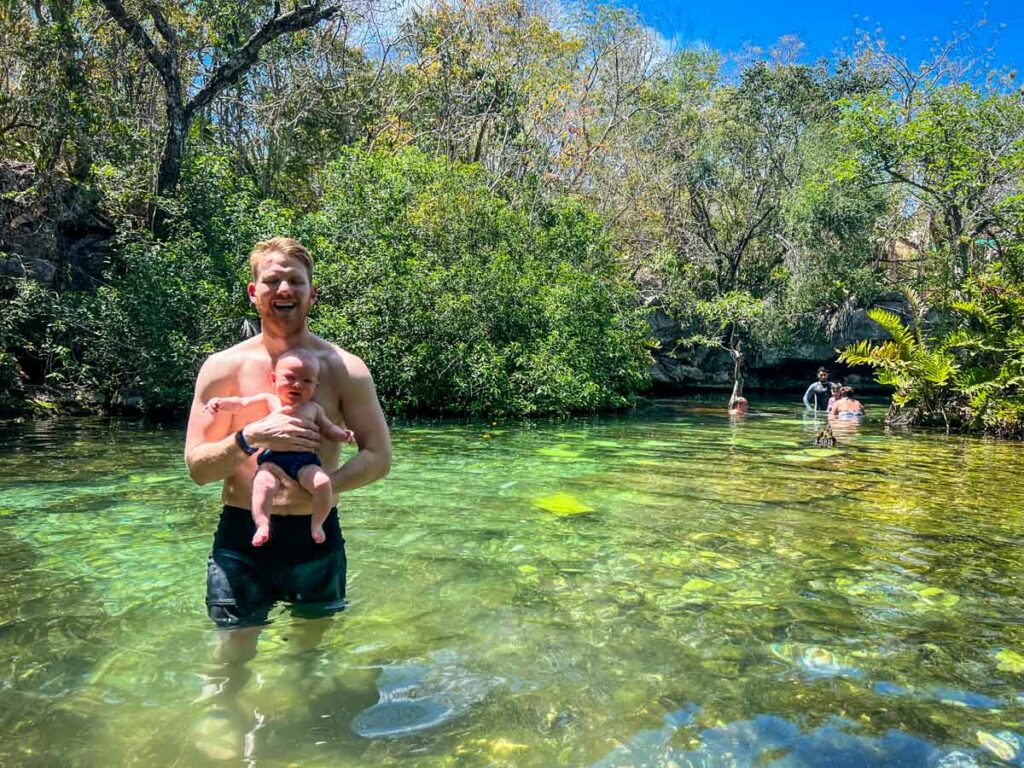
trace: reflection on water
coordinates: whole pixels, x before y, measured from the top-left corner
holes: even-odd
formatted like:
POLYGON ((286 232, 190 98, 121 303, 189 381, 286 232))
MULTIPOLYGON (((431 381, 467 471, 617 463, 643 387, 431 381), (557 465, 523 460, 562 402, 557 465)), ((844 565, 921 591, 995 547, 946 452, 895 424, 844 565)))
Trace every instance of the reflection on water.
POLYGON ((217 489, 191 486, 181 460, 180 430, 84 421, 0 427, 0 727, 0 765, 404 765, 959 766, 1024 764, 1024 649, 1020 445, 930 434, 884 433, 872 410, 864 423, 846 422, 831 449, 812 445, 824 422, 787 407, 755 407, 743 418, 729 418, 724 409, 665 401, 641 414, 538 424, 419 424, 395 429, 395 467, 386 482, 346 495, 339 504, 349 548, 351 605, 312 650, 285 611, 277 612, 248 665, 220 664, 203 603, 205 560, 218 510, 217 489))

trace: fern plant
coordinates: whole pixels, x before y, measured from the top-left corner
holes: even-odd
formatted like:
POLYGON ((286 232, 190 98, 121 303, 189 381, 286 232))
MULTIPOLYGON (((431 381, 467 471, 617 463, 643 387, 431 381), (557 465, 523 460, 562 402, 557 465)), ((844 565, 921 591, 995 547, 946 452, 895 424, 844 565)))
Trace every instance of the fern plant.
POLYGON ((875 369, 876 382, 893 388, 892 404, 887 419, 891 423, 943 423, 948 427, 955 424, 998 434, 1024 435, 1024 296, 1018 286, 1005 283, 997 272, 990 272, 966 282, 961 297, 940 309, 945 314, 948 330, 939 338, 929 338, 925 332, 928 307, 918 294, 907 293, 907 304, 914 316, 912 323, 892 311, 879 308, 869 310, 867 315, 892 337, 882 343, 865 340, 850 345, 840 353, 839 361, 854 365, 868 365, 875 369))
POLYGON ((882 343, 866 340, 852 344, 841 352, 838 360, 853 365, 868 365, 875 369, 876 382, 893 388, 892 404, 887 419, 891 423, 921 422, 939 419, 948 424, 950 400, 950 384, 958 369, 956 359, 942 344, 935 345, 925 337, 922 325, 928 310, 916 295, 910 295, 907 302, 917 316, 913 326, 896 313, 880 307, 868 310, 867 315, 890 335, 891 339, 882 343))
POLYGON ((1017 286, 1005 283, 996 271, 974 279, 965 286, 965 297, 950 304, 956 327, 945 339, 945 345, 957 355, 962 367, 956 377, 956 386, 967 400, 965 418, 970 426, 994 433, 1005 434, 1021 434, 1024 429, 1024 398, 1021 391, 1024 386, 1024 297, 1017 286))

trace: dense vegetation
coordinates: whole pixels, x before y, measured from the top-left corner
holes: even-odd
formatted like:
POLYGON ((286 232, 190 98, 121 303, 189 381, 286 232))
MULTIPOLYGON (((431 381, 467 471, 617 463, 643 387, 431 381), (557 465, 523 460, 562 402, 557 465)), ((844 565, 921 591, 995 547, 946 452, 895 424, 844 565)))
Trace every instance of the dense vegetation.
POLYGON ((658 306, 680 323, 679 354, 692 345, 723 346, 738 356, 804 339, 839 343, 855 311, 884 294, 906 290, 928 307, 896 318, 874 314, 895 337, 894 346, 863 344, 847 351, 847 359, 879 366, 880 379, 897 389, 892 416, 1014 432, 1024 410, 1017 382, 1023 318, 1015 299, 1024 291, 1024 96, 1009 74, 986 72, 958 56, 959 38, 918 67, 866 35, 843 58, 806 64, 796 39, 730 59, 710 50, 672 52, 633 13, 614 6, 552 6, 515 0, 437 1, 410 15, 372 4, 196 3, 51 0, 7 3, 0 16, 0 162, 31 163, 34 184, 0 200, 6 233, 68 181, 115 226, 117 241, 103 269, 84 280, 65 259, 47 279, 10 265, 25 255, 9 244, 0 275, 0 392, 8 404, 48 402, 57 392, 100 407, 178 408, 186 401, 195 369, 207 352, 236 341, 253 318, 244 296, 245 256, 254 239, 292 234, 314 248, 323 297, 313 328, 367 358, 391 412, 539 413, 608 408, 628 403, 648 382, 650 364, 645 312, 658 306), (926 352, 944 365, 913 361, 926 352))

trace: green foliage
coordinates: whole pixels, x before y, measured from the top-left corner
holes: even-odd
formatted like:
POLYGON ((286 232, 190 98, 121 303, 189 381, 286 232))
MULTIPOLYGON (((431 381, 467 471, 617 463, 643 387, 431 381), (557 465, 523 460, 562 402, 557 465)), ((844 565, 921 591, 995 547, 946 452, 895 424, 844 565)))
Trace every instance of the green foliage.
POLYGON ((26 277, 0 284, 10 309, 0 325, 0 386, 9 406, 26 398, 25 384, 15 365, 33 382, 32 391, 43 397, 74 398, 84 407, 110 409, 179 410, 190 402, 196 371, 205 356, 242 338, 242 324, 249 310, 244 290, 248 275, 247 255, 254 241, 275 233, 287 224, 290 213, 254 196, 251 183, 233 173, 221 153, 194 155, 184 178, 168 240, 156 241, 143 232, 125 237, 118 245, 116 258, 102 284, 94 290, 53 291, 26 277))
POLYGON ((22 385, 14 364, 18 357, 42 387, 108 408, 179 409, 189 404, 195 373, 204 357, 241 339, 244 320, 256 323, 243 288, 249 277, 247 256, 253 242, 282 232, 299 236, 315 253, 320 294, 312 329, 367 359, 386 407, 393 413, 430 412, 519 415, 599 410, 627 405, 649 376, 648 330, 634 289, 600 221, 577 200, 561 198, 530 213, 515 208, 492 192, 481 169, 429 158, 413 149, 393 156, 345 151, 319 181, 325 191, 322 209, 294 221, 291 212, 256 196, 250 182, 235 173, 217 152, 195 155, 183 181, 167 241, 138 235, 122 243, 106 283, 94 291, 54 293, 29 280, 12 281, 8 312, 0 325, 2 391, 15 400, 22 385))
POLYGON ((942 421, 999 434, 1024 435, 1024 295, 1019 284, 1009 283, 997 269, 972 279, 964 287, 964 297, 940 309, 947 313, 946 330, 935 339, 927 339, 921 329, 926 310, 919 296, 908 295, 909 303, 916 308, 918 321, 913 328, 893 312, 875 308, 867 314, 890 334, 892 340, 880 344, 863 340, 844 349, 839 360, 855 365, 866 364, 875 368, 877 382, 894 388, 893 402, 897 410, 890 415, 896 420, 911 422, 942 421))
POLYGON ((946 296, 955 296, 962 281, 1003 257, 1018 257, 1021 231, 1014 213, 1022 189, 1021 180, 1024 167, 1024 97, 1018 89, 1006 93, 962 84, 922 89, 920 93, 891 94, 880 90, 843 99, 835 174, 839 182, 851 182, 864 187, 890 185, 900 197, 908 229, 921 227, 926 218, 932 246, 928 253, 935 267, 927 271, 927 282, 946 296))
MULTIPOLYGON (((125 5, 185 84, 167 91, 173 69, 154 65, 103 2, 16 2, 0 9, 0 162, 31 163, 38 204, 69 179, 87 196, 96 196, 120 235, 116 257, 99 288, 56 292, 18 278, 0 283, 8 310, 0 321, 0 391, 8 402, 25 401, 41 387, 75 392, 109 406, 128 398, 156 408, 181 400, 204 353, 236 340, 251 310, 244 299, 245 256, 254 241, 273 235, 296 234, 321 258, 322 300, 314 326, 369 359, 388 407, 397 412, 542 413, 622 405, 646 382, 645 327, 629 271, 646 298, 676 319, 686 342, 728 347, 735 359, 795 342, 846 339, 857 310, 894 289, 922 291, 939 313, 932 339, 918 309, 907 337, 892 317, 877 316, 896 336, 890 343, 849 348, 896 388, 904 411, 955 417, 987 429, 1014 421, 1016 315, 978 295, 981 276, 995 274, 1008 291, 1024 282, 1024 95, 1007 80, 965 85, 945 52, 917 69, 893 53, 801 64, 792 38, 733 73, 714 50, 668 54, 634 11, 602 3, 569 11, 518 0, 439 1, 400 18, 389 10, 348 6, 343 15, 274 38, 225 90, 207 90, 216 69, 285 8, 272 4, 150 2, 125 5), (156 218, 152 189, 175 190, 159 206, 156 218), (159 220, 160 241, 144 233, 159 220)), ((4 200, 29 199, 23 190, 6 189, 4 200)))
MULTIPOLYGON (((957 369, 957 362, 944 344, 931 344, 920 330, 923 316, 917 316, 914 328, 898 314, 882 308, 868 310, 868 317, 878 324, 891 336, 891 340, 883 343, 860 341, 849 346, 839 355, 839 361, 854 365, 869 365, 876 369, 876 380, 881 384, 894 388, 893 403, 902 413, 902 420, 923 421, 948 418, 953 400, 950 384, 957 369)), ((897 415, 890 413, 890 419, 897 415)))
POLYGON ((348 151, 329 169, 322 180, 325 196, 323 209, 300 222, 299 231, 318 256, 317 275, 321 299, 313 329, 365 358, 374 374, 383 400, 393 413, 432 410, 486 414, 529 414, 593 410, 626 405, 646 382, 650 363, 646 348, 647 329, 636 296, 598 220, 577 202, 566 198, 546 206, 531 219, 488 190, 487 179, 478 167, 452 165, 410 149, 392 156, 348 151))

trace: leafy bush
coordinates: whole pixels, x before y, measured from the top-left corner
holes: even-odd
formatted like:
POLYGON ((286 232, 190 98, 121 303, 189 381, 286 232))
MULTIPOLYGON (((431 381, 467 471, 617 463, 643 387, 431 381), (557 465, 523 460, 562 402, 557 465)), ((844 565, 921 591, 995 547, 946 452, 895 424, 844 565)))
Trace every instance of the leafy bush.
POLYGON ((247 256, 254 241, 283 233, 299 237, 315 253, 321 300, 315 310, 312 329, 367 359, 384 403, 393 414, 426 411, 478 414, 532 414, 595 410, 626 405, 646 382, 650 364, 646 348, 647 328, 635 292, 599 220, 576 201, 563 199, 529 212, 516 209, 490 190, 480 169, 428 158, 412 150, 392 157, 347 150, 322 178, 323 207, 294 223, 291 211, 258 196, 219 154, 199 154, 192 159, 173 209, 171 236, 162 242, 137 234, 121 244, 107 283, 94 292, 56 294, 25 280, 8 297, 12 307, 0 325, 0 380, 9 399, 24 398, 14 363, 14 352, 37 362, 33 378, 51 389, 106 408, 180 409, 188 406, 197 369, 206 355, 241 340, 243 322, 256 319, 243 289, 249 278, 247 256))
POLYGON ((940 422, 1002 435, 1024 435, 1024 293, 1021 286, 1007 281, 997 268, 965 282, 962 297, 941 308, 943 316, 942 331, 932 339, 923 331, 926 309, 918 297, 911 295, 918 314, 912 327, 896 314, 883 309, 872 309, 867 314, 889 333, 892 339, 879 345, 865 340, 846 348, 838 359, 853 364, 868 364, 877 369, 876 381, 895 388, 888 421, 912 423, 940 422))
POLYGON ((530 414, 595 410, 626 405, 647 380, 650 364, 646 347, 647 329, 634 290, 598 220, 574 199, 559 199, 532 213, 516 209, 491 191, 479 167, 454 165, 410 150, 391 156, 348 150, 328 169, 321 183, 325 191, 322 210, 300 221, 299 236, 316 254, 321 297, 313 329, 363 357, 373 371, 383 400, 391 412, 441 411, 478 414, 530 414))
POLYGON ((136 232, 123 237, 104 283, 94 290, 55 292, 30 279, 8 280, 0 288, 10 308, 0 327, 0 384, 9 408, 25 398, 24 386, 15 366, 17 359, 39 395, 61 400, 74 399, 84 406, 106 409, 177 410, 189 404, 196 372, 206 354, 242 339, 242 324, 249 307, 245 294, 248 252, 254 240, 276 233, 290 215, 269 202, 259 202, 250 185, 235 175, 221 155, 199 153, 190 160, 174 210, 170 239, 162 242, 136 232))

